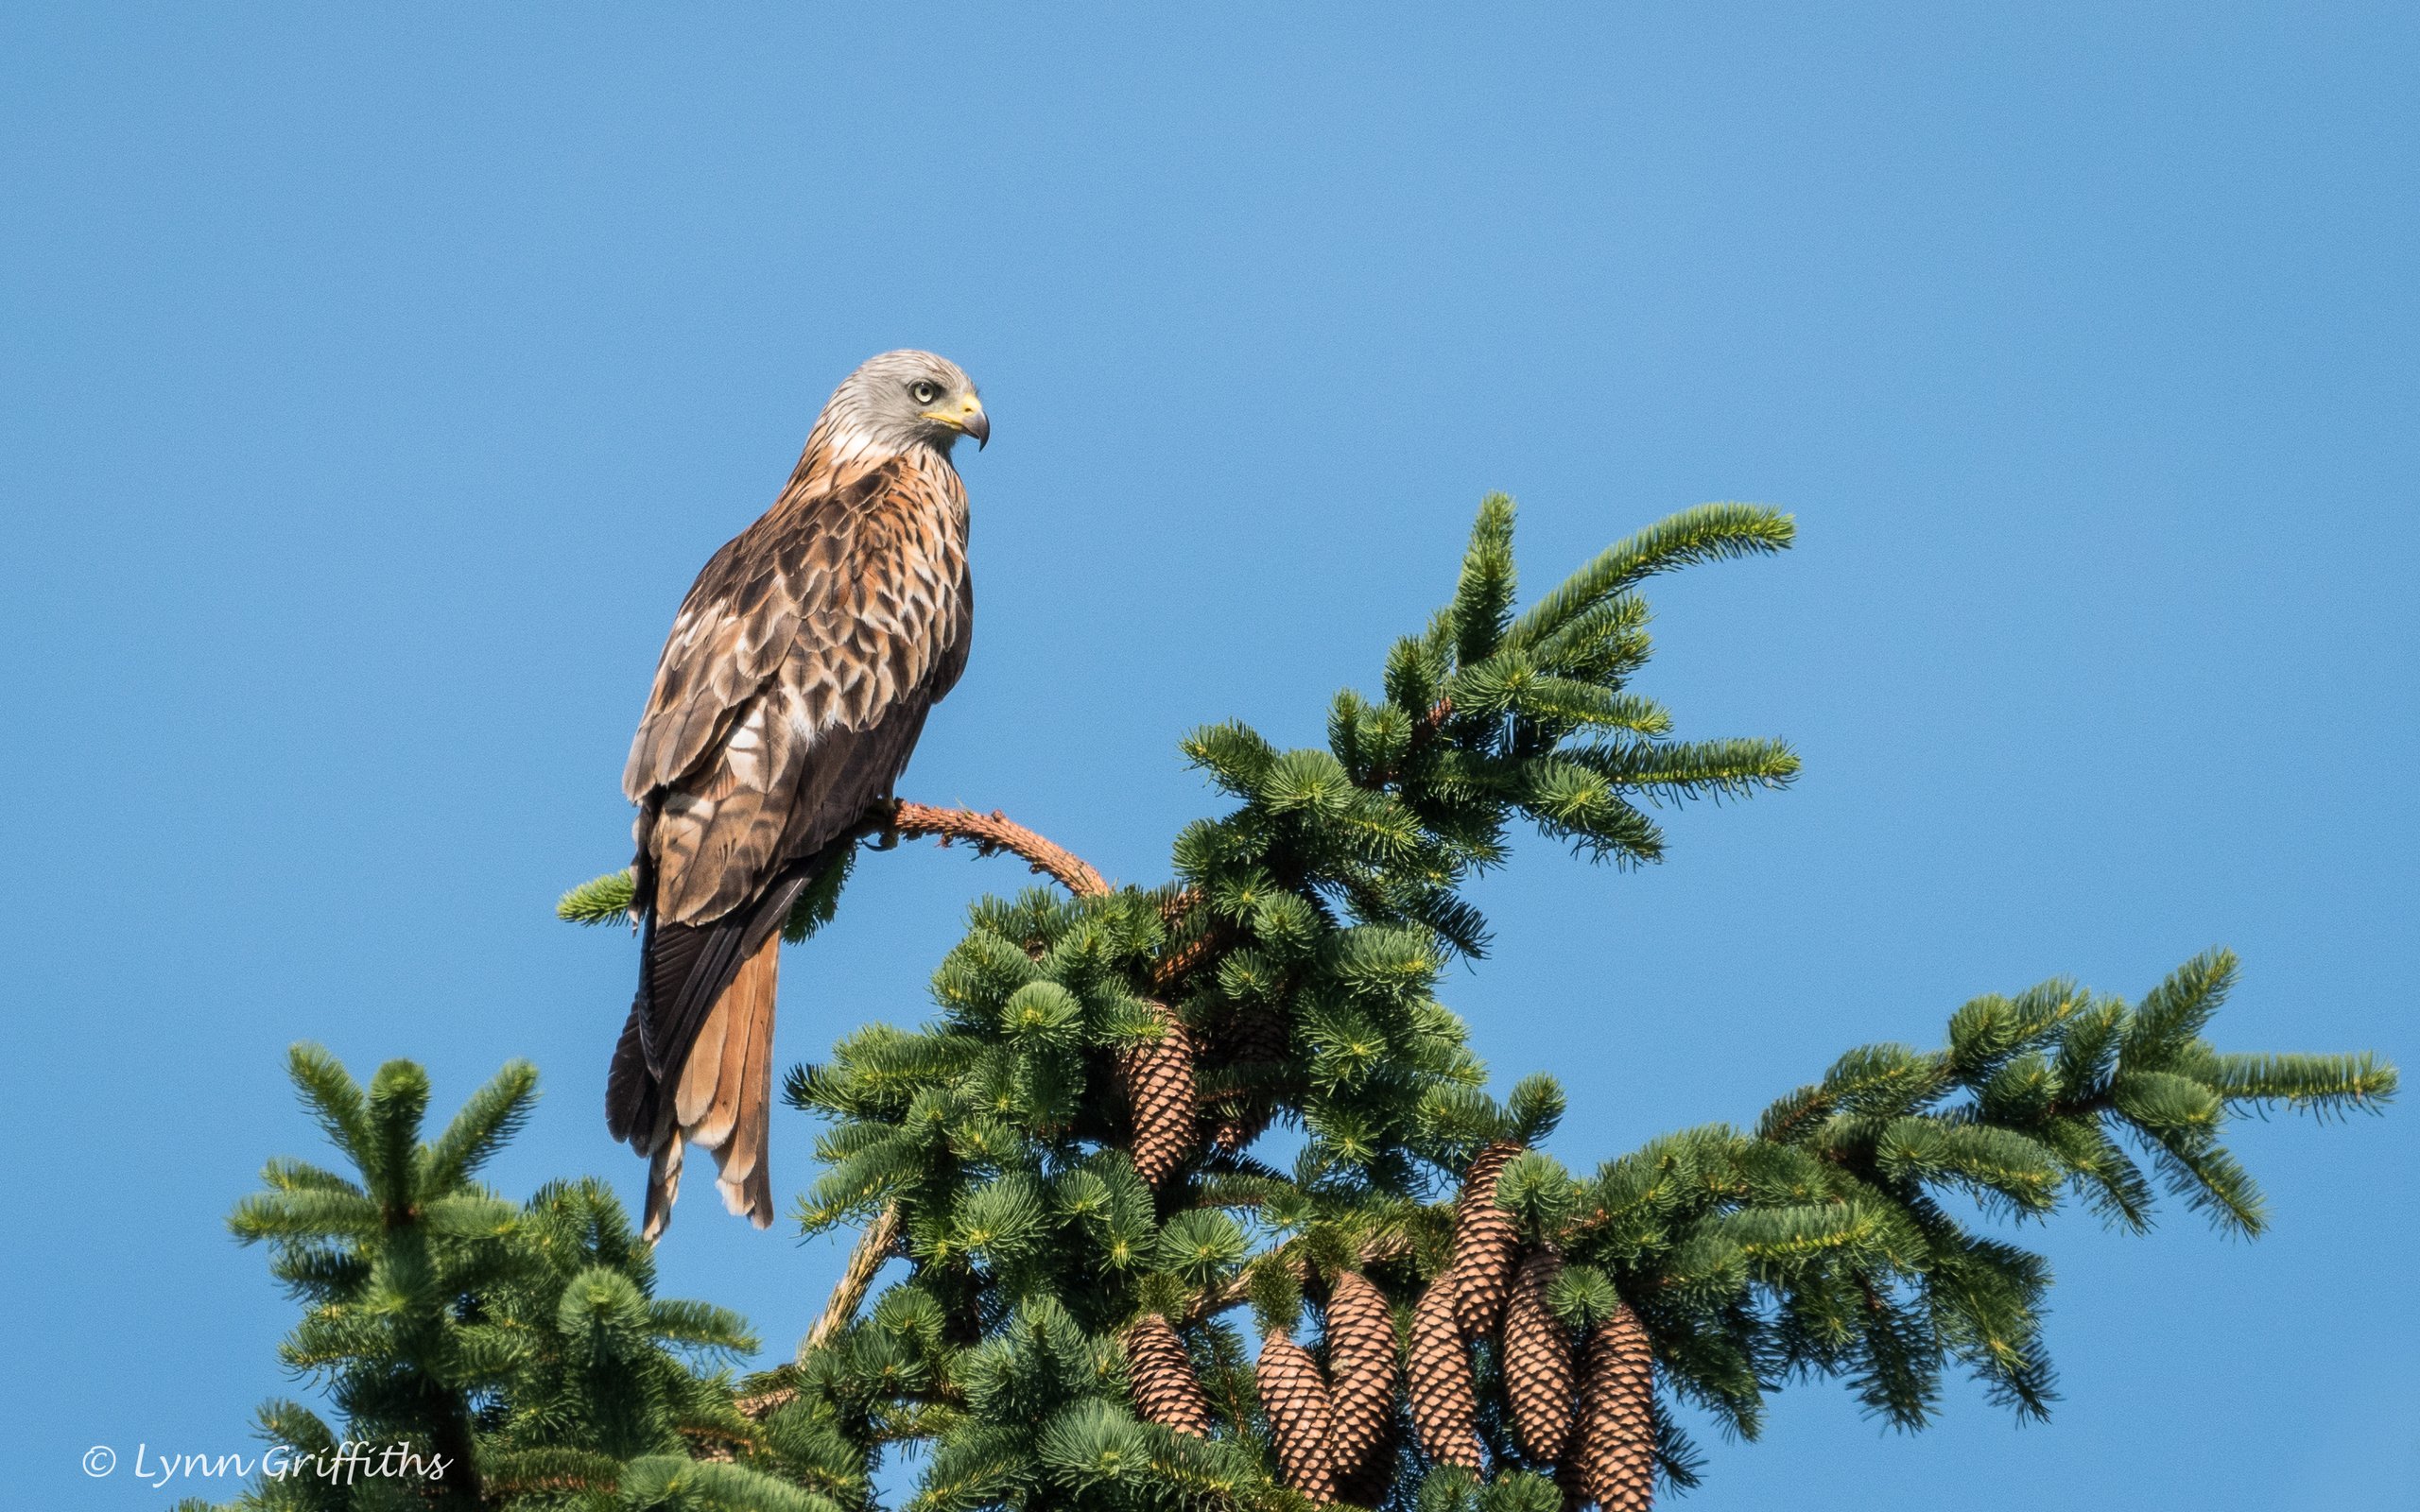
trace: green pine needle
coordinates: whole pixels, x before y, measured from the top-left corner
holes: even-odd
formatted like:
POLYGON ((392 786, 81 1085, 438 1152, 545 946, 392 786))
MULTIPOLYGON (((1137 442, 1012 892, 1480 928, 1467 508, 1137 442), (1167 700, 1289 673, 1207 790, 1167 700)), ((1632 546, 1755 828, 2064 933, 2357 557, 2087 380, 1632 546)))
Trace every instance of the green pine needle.
POLYGON ((1694 563, 1784 550, 1795 540, 1792 518, 1763 506, 1721 502, 1701 506, 1676 514, 1606 550, 1514 621, 1504 639, 1513 648, 1528 647, 1565 626, 1574 619, 1648 576, 1694 563))
POLYGON ((629 868, 596 877, 565 892, 559 900, 556 910, 558 918, 574 924, 590 925, 629 922, 634 896, 634 881, 629 868))

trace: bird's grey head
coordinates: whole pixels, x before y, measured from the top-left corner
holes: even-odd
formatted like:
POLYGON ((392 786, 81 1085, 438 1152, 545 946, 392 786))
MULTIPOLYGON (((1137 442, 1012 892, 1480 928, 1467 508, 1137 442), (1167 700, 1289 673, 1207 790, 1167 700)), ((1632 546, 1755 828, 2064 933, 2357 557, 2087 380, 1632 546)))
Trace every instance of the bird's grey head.
POLYGON ((946 456, 960 435, 975 437, 979 448, 988 441, 989 421, 973 381, 955 364, 928 351, 900 350, 874 356, 856 369, 835 391, 824 411, 825 421, 861 442, 888 451, 904 452, 918 443, 931 447, 946 456))

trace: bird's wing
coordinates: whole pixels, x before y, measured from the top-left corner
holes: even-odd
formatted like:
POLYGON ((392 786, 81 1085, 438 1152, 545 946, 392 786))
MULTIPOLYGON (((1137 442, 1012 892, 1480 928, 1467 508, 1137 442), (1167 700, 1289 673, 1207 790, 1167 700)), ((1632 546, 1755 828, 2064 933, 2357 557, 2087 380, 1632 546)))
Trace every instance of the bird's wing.
POLYGON ((789 558, 803 556, 818 512, 812 502, 786 499, 719 550, 700 574, 676 614, 627 764, 623 782, 626 797, 641 804, 693 775, 727 735, 736 716, 765 690, 796 641, 810 585, 789 558))
POLYGON ((819 850, 889 790, 912 747, 923 714, 962 669, 969 615, 962 488, 947 463, 910 456, 894 459, 831 490, 799 491, 722 549, 701 574, 676 618, 625 773, 625 791, 648 812, 642 822, 657 919, 664 923, 705 923, 758 897, 786 865, 819 850))

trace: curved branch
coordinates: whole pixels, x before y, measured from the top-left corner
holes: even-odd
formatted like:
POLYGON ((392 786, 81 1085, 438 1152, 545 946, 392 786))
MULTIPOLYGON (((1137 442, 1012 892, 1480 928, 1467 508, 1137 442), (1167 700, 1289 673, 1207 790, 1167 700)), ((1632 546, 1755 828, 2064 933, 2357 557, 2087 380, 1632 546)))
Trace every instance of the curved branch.
POLYGON ((1005 816, 998 809, 986 816, 968 809, 944 809, 903 799, 896 803, 881 832, 903 838, 936 838, 945 846, 957 840, 968 840, 984 855, 1008 851, 1026 861, 1035 873, 1049 876, 1078 898, 1105 896, 1111 889, 1097 869, 1063 848, 1005 816))
POLYGON ((902 1218, 896 1199, 887 1204, 859 1237, 823 1311, 802 1342, 797 1355, 803 1359, 853 1319, 877 1272, 896 1250, 902 1218))

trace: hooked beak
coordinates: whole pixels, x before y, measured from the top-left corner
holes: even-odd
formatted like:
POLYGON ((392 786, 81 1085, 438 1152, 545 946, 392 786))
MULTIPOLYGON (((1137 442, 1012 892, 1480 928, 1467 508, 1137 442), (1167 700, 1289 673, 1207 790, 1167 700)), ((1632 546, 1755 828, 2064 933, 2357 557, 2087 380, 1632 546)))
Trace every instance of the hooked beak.
POLYGON ((953 410, 932 410, 922 412, 924 418, 975 438, 980 450, 987 444, 990 430, 989 420, 978 399, 971 393, 961 399, 953 410))

